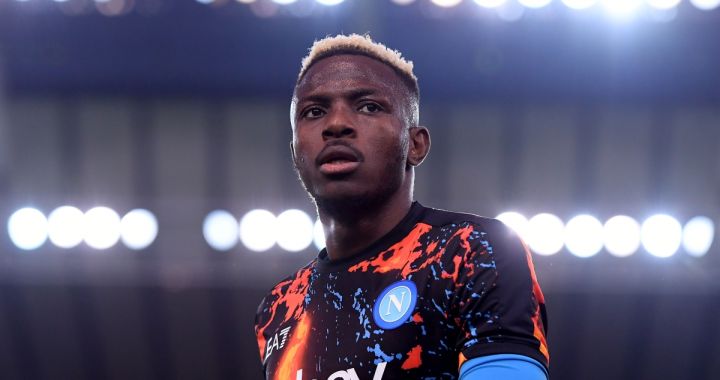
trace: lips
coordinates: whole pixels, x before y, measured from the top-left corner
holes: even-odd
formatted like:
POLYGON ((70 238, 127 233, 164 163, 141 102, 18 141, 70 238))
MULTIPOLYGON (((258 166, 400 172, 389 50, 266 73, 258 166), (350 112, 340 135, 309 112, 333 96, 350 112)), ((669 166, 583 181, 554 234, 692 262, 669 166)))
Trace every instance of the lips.
POLYGON ((316 160, 320 172, 326 175, 338 175, 351 173, 357 169, 362 161, 362 155, 354 149, 348 146, 340 145, 336 145, 332 146, 328 146, 320 152, 316 160))

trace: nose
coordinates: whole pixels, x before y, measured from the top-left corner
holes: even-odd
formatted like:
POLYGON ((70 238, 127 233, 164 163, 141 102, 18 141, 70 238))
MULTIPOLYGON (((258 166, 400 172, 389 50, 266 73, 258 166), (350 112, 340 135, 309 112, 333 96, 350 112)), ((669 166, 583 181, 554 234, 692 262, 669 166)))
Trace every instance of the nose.
POLYGON ((338 107, 338 109, 331 110, 329 115, 326 118, 326 124, 322 132, 323 139, 326 140, 336 138, 350 138, 355 136, 356 131, 351 118, 350 110, 344 108, 347 107, 338 107))

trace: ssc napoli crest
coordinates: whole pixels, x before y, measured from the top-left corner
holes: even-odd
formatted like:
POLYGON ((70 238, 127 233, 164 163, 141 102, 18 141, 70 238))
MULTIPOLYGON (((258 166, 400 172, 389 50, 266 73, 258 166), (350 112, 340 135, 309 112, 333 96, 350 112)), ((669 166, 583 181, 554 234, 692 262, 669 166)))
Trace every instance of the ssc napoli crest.
POLYGON ((373 310, 373 315, 375 323, 380 327, 384 329, 393 329, 403 324, 411 315, 415 307, 417 299, 417 290, 416 285, 411 281, 407 280, 403 280, 394 283, 387 287, 380 295, 376 301, 373 310))

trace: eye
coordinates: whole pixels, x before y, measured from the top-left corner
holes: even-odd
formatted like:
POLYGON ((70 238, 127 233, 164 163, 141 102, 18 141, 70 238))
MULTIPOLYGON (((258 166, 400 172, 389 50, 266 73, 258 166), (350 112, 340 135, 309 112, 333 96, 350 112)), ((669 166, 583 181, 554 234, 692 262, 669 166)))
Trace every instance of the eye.
POLYGON ((318 107, 312 107, 308 109, 307 109, 303 112, 302 117, 307 118, 313 119, 318 118, 324 115, 325 111, 318 107))
POLYGON ((376 113, 382 111, 382 107, 375 103, 365 103, 357 110, 363 113, 376 113))

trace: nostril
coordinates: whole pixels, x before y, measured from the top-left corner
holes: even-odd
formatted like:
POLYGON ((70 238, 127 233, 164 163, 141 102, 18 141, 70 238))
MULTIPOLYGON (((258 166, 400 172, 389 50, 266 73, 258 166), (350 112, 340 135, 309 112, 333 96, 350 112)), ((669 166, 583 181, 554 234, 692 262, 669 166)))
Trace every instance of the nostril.
POLYGON ((353 134, 354 132, 352 128, 345 128, 341 131, 341 135, 344 136, 348 136, 353 134))

